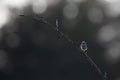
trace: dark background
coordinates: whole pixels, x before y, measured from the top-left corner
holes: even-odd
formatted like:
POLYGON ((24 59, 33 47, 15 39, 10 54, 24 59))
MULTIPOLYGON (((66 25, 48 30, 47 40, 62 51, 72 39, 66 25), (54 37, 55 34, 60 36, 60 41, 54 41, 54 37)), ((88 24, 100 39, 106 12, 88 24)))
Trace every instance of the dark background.
POLYGON ((46 11, 38 13, 36 13, 33 9, 32 11, 32 6, 29 6, 25 7, 22 13, 17 13, 17 9, 12 8, 9 10, 16 14, 13 22, 10 22, 4 25, 1 29, 2 36, 0 42, 0 80, 56 80, 103 80, 102 78, 104 74, 99 75, 99 74, 96 69, 92 66, 91 65, 79 47, 82 41, 84 40, 87 42, 88 48, 88 54, 99 67, 102 71, 104 73, 105 71, 109 74, 107 80, 119 80, 120 72, 119 64, 120 62, 119 58, 120 54, 119 29, 119 15, 115 14, 107 14, 106 10, 107 10, 106 6, 107 2, 103 2, 103 3, 98 0, 89 0, 83 1, 79 3, 78 2, 74 2, 74 0, 66 0, 64 1, 60 0, 56 5, 52 5, 47 7, 46 11), (55 22, 57 18, 59 22, 59 31, 58 33, 55 29, 55 22), (64 37, 65 36, 67 36, 74 42, 73 44, 64 37), (43 19, 47 20, 49 24, 44 23, 43 19), (64 34, 62 37, 59 32, 63 32, 64 34), (66 8, 67 5, 67 10, 66 8), (40 18, 43 17, 42 19, 40 18))

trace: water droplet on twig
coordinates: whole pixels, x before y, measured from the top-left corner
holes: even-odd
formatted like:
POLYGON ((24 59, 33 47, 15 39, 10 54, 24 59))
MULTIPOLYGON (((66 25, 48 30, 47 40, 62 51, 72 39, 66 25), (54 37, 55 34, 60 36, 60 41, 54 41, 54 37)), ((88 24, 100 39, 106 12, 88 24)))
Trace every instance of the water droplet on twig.
POLYGON ((80 46, 80 47, 82 51, 86 51, 88 49, 87 45, 85 41, 82 41, 81 45, 80 46))

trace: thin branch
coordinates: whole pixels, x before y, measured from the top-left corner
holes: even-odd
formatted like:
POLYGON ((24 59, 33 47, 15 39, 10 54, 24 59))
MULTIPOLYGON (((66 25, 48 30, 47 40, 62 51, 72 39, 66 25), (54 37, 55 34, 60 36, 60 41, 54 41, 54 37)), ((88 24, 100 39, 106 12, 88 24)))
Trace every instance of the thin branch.
MULTIPOLYGON (((81 46, 80 44, 80 48, 78 47, 76 48, 80 49, 81 47, 81 49, 83 52, 83 53, 86 57, 88 61, 89 61, 92 66, 94 66, 94 67, 98 72, 100 75, 103 75, 103 80, 107 80, 107 72, 103 73, 101 70, 95 63, 87 53, 87 49, 88 49, 87 45, 85 41, 82 41, 81 46)), ((59 34, 65 38, 66 38, 67 41, 72 43, 72 44, 76 42, 72 40, 67 36, 69 35, 65 35, 63 32, 59 31, 59 24, 58 19, 56 19, 55 28, 54 25, 52 25, 43 17, 36 16, 39 18, 37 18, 31 17, 32 18, 31 19, 39 21, 46 24, 50 26, 53 26, 51 27, 59 33, 59 34)), ((30 18, 30 17, 23 15, 19 15, 19 16, 24 17, 30 18)))

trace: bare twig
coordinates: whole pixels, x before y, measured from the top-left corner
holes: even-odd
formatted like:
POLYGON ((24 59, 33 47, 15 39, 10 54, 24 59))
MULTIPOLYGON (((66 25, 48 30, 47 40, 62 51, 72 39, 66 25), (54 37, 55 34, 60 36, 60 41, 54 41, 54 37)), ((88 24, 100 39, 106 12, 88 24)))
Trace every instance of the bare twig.
MULTIPOLYGON (((87 45, 85 41, 82 41, 82 42, 79 49, 78 47, 79 50, 81 47, 81 51, 82 50, 84 55, 85 55, 87 59, 93 67, 97 70, 100 75, 103 75, 103 80, 107 80, 107 72, 103 73, 101 70, 95 63, 87 53, 87 49, 88 49, 87 45)), ((67 34, 66 36, 62 31, 59 31, 59 24, 58 19, 56 19, 55 28, 54 25, 52 25, 43 17, 36 16, 39 18, 37 18, 31 17, 31 19, 39 21, 46 24, 50 26, 53 26, 51 27, 59 33, 59 34, 65 38, 66 38, 67 41, 72 43, 73 45, 74 41, 69 38, 67 34)), ((30 17, 24 15, 20 15, 20 16, 30 18, 30 17)))

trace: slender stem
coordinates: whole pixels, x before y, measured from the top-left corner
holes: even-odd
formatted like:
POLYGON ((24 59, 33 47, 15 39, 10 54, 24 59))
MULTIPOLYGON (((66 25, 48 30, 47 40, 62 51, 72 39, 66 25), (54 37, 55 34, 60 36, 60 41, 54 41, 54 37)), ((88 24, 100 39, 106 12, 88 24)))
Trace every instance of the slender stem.
MULTIPOLYGON (((48 24, 47 25, 52 26, 53 29, 56 30, 60 35, 63 36, 68 42, 71 42, 73 45, 74 41, 70 39, 67 35, 65 35, 63 32, 59 31, 59 23, 58 23, 58 19, 56 19, 56 26, 54 27, 54 25, 51 25, 48 21, 44 19, 44 17, 40 17, 40 19, 36 19, 36 18, 30 18, 34 20, 36 20, 41 22, 42 21, 42 23, 48 24), (40 19, 41 19, 41 20, 40 19)), ((93 65, 95 69, 97 70, 100 75, 103 75, 103 80, 107 80, 107 73, 106 72, 103 74, 100 68, 95 63, 91 58, 89 55, 87 55, 87 50, 83 50, 84 55, 86 56, 87 59, 87 58, 91 65, 93 65)), ((19 15, 23 17, 29 17, 24 15, 19 15)), ((78 49, 81 49, 77 47, 78 49)), ((38 16, 39 17, 39 16, 38 16)), ((75 46, 76 46, 76 45, 75 46)))
POLYGON ((107 72, 106 72, 103 74, 101 70, 91 58, 91 56, 90 58, 87 54, 87 51, 83 51, 84 54, 92 66, 95 66, 93 67, 97 70, 100 75, 104 74, 103 75, 103 80, 107 80, 107 72))
POLYGON ((85 51, 83 52, 86 57, 90 63, 90 64, 94 66, 100 75, 102 74, 102 73, 101 69, 95 64, 95 62, 91 59, 92 58, 87 55, 87 51, 85 51))

